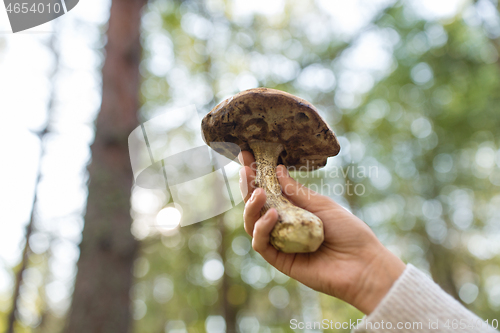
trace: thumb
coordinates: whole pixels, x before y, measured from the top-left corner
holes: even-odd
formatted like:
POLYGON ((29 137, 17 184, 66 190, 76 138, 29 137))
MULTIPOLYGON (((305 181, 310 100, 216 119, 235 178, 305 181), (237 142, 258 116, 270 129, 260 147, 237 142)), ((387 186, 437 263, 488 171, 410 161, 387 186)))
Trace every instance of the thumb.
POLYGON ((288 171, 284 165, 279 165, 277 168, 277 175, 284 195, 297 206, 310 211, 314 211, 316 207, 320 206, 327 202, 331 201, 330 199, 304 186, 295 180, 289 175, 288 171))

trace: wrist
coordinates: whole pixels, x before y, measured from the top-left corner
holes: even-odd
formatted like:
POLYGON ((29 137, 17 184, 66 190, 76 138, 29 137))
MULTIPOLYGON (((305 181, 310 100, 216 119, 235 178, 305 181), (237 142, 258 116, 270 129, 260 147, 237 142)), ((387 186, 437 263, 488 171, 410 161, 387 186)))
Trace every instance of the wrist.
POLYGON ((373 312, 378 305, 387 294, 395 282, 403 273, 407 266, 400 259, 381 244, 378 244, 381 246, 372 253, 376 253, 369 261, 358 282, 358 286, 356 294, 351 304, 367 315, 373 312))

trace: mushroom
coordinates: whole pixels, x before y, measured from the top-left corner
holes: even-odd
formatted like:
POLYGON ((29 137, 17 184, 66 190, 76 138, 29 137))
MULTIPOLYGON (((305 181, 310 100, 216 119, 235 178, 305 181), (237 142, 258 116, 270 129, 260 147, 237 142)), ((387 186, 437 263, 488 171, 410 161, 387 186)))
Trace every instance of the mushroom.
POLYGON ((340 146, 333 132, 311 104, 302 99, 282 91, 265 88, 257 88, 244 91, 222 102, 211 110, 202 120, 202 129, 205 142, 217 151, 233 160, 240 151, 229 148, 237 146, 228 144, 227 146, 214 144, 218 142, 234 143, 242 150, 253 151, 257 166, 255 184, 265 190, 267 199, 261 214, 272 208, 276 209, 279 215, 278 220, 270 236, 270 242, 277 249, 286 253, 304 253, 316 251, 324 240, 323 222, 315 215, 294 205, 284 196, 276 175, 277 163, 309 171, 326 166, 327 158, 338 154, 340 146))

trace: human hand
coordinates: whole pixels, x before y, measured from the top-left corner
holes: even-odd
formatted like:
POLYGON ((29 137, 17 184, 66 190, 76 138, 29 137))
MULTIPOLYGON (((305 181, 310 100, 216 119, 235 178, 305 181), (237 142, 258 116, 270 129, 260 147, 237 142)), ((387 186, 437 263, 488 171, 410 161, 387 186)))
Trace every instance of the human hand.
POLYGON ((370 228, 362 221, 331 199, 306 188, 290 177, 286 168, 281 164, 277 169, 278 179, 283 190, 283 194, 295 205, 311 212, 319 217, 324 225, 325 240, 316 252, 295 254, 279 252, 269 242, 270 233, 278 219, 278 213, 273 207, 261 217, 261 210, 267 198, 264 189, 255 188, 255 159, 249 151, 242 151, 238 157, 244 166, 240 171, 240 186, 245 200, 244 223, 246 232, 253 237, 252 246, 264 259, 283 273, 316 290, 346 301, 366 314, 370 314, 376 307, 405 269, 404 263, 380 243, 370 228))

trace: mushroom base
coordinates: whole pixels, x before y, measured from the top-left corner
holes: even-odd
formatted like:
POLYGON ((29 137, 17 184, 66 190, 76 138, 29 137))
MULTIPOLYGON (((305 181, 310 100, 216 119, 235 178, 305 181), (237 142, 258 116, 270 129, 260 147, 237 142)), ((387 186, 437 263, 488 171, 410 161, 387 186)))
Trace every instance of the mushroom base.
POLYGON ((254 154, 257 166, 256 178, 255 185, 265 190, 267 199, 265 204, 261 211, 261 215, 265 214, 270 208, 275 208, 279 215, 277 223, 271 233, 270 242, 277 249, 286 253, 305 253, 317 251, 324 239, 323 223, 318 217, 310 212, 296 206, 283 196, 280 184, 276 175, 276 170, 278 158, 283 149, 282 145, 277 143, 258 141, 248 142, 254 154))

